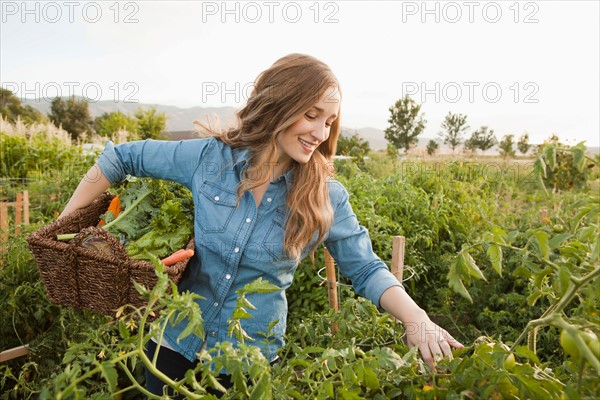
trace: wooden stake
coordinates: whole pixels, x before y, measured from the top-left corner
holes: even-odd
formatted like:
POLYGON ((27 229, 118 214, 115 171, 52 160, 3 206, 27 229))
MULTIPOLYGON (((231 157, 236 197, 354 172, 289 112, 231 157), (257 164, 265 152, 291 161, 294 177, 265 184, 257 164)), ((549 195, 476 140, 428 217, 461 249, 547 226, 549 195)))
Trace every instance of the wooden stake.
POLYGON ((0 254, 6 253, 7 249, 6 247, 8 242, 8 203, 0 203, 0 254))
POLYGON ((9 360, 23 356, 29 355, 30 354, 29 345, 24 345, 13 348, 0 352, 0 362, 8 361, 9 360))
POLYGON ((17 193, 16 197, 15 212, 15 234, 19 234, 22 221, 23 196, 23 194, 21 193, 17 193))
POLYGON ((391 269, 392 274, 397 278, 400 283, 402 283, 403 279, 404 258, 405 250, 405 236, 394 236, 393 239, 392 262, 391 269))
POLYGON ((540 221, 542 225, 545 225, 549 223, 548 214, 548 210, 546 209, 540 209, 539 214, 540 221))
MULTIPOLYGON (((405 240, 405 236, 394 236, 393 239, 392 255, 392 259, 391 272, 398 280, 402 285, 403 275, 404 260, 405 240)), ((393 316, 392 319, 395 323, 396 320, 393 316)))
POLYGON ((23 193, 23 222, 25 225, 29 225, 30 221, 29 216, 29 195, 28 190, 24 190, 23 193))
MULTIPOLYGON (((335 269, 335 263, 333 258, 327 250, 328 249, 324 249, 324 254, 326 270, 328 293, 329 304, 337 313, 339 310, 339 305, 337 291, 337 285, 335 269)), ((336 323, 332 321, 332 333, 338 333, 339 329, 336 323)))

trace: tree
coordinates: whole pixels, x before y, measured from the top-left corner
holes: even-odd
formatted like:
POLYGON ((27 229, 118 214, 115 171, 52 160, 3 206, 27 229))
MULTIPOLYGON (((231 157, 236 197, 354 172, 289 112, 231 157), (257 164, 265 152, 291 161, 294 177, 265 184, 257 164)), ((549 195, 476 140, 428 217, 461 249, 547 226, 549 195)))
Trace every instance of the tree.
POLYGON ((389 108, 390 114, 390 118, 388 119, 389 127, 385 129, 385 138, 397 149, 404 149, 405 153, 417 142, 417 137, 424 131, 426 120, 424 120, 422 114, 419 114, 421 106, 407 95, 405 97, 397 101, 393 106, 389 108))
POLYGON ((0 113, 5 120, 14 124, 18 119, 27 124, 42 122, 46 121, 46 117, 36 109, 29 105, 23 106, 20 99, 10 90, 0 87, 0 113))
POLYGON ((518 142, 517 145, 518 150, 523 154, 526 154, 531 146, 529 143, 529 137, 527 133, 525 133, 520 137, 518 142))
POLYGON ((487 150, 494 146, 494 145, 498 143, 493 130, 488 130, 488 126, 483 126, 479 129, 474 131, 469 139, 465 143, 465 148, 472 150, 473 152, 479 149, 483 151, 487 150))
POLYGON ((469 127, 466 123, 467 116, 460 114, 452 114, 450 111, 445 118, 441 125, 444 130, 438 134, 444 139, 444 144, 449 144, 452 150, 454 151, 456 147, 462 143, 462 136, 466 131, 469 127))
POLYGON ((340 135, 338 140, 337 147, 337 154, 354 157, 353 158, 357 161, 361 162, 368 153, 371 150, 368 141, 360 137, 356 130, 353 135, 349 137, 347 137, 340 135))
POLYGON ((60 126, 70 134, 72 139, 76 140, 88 133, 93 132, 93 121, 90 115, 88 107, 88 102, 83 98, 80 100, 76 99, 74 95, 65 100, 57 96, 51 103, 51 107, 49 117, 56 126, 60 126))
POLYGON ((139 134, 142 139, 160 139, 162 133, 166 127, 166 120, 167 118, 165 113, 157 113, 156 107, 152 107, 146 110, 140 108, 135 113, 135 117, 137 121, 138 131, 139 134))
POLYGON ((395 146, 388 142, 386 148, 386 152, 387 156, 393 159, 397 158, 398 156, 398 150, 395 146))
POLYGON ((428 142, 426 149, 429 156, 434 155, 437 150, 439 149, 439 145, 438 142, 432 139, 428 142))
POLYGON ((113 133, 121 130, 125 130, 131 133, 129 140, 137 138, 137 133, 138 129, 137 124, 137 120, 126 115, 119 111, 104 114, 94 120, 94 126, 96 133, 101 136, 110 137, 113 133))
POLYGON ((514 135, 510 134, 512 135, 505 135, 499 145, 501 155, 504 157, 514 157, 515 153, 514 149, 513 148, 514 140, 513 142, 514 136, 514 135))

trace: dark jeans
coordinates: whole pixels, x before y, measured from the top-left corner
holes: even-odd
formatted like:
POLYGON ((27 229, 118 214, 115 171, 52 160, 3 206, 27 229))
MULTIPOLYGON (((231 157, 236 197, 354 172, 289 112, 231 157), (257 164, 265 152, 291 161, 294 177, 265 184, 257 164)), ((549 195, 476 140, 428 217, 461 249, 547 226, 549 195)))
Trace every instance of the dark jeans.
MULTIPOLYGON (((177 352, 164 347, 161 347, 157 360, 157 369, 170 378, 174 380, 178 380, 182 379, 187 371, 194 368, 199 361, 191 362, 177 352)), ((146 389, 159 396, 163 394, 163 390, 164 382, 151 373, 146 368, 146 389)), ((224 374, 220 374, 217 379, 221 385, 228 389, 233 386, 229 375, 224 374)), ((153 358, 157 345, 154 341, 150 340, 147 345, 146 354, 151 360, 153 358)), ((223 393, 211 388, 206 388, 208 393, 220 397, 223 393)), ((174 396, 172 389, 168 388, 168 395, 174 396)), ((176 399, 184 399, 184 396, 177 396, 176 399)), ((277 359, 270 364, 272 365, 278 362, 277 359)), ((196 377, 199 381, 200 376, 196 377)))
MULTIPOLYGON (((174 380, 178 380, 182 379, 187 371, 194 368, 198 362, 191 362, 183 356, 177 352, 167 348, 161 347, 157 360, 157 369, 170 378, 174 380)), ((146 368, 146 388, 155 395, 163 395, 163 387, 165 383, 154 375, 146 368)), ((153 358, 157 345, 154 341, 150 340, 147 345, 146 354, 151 360, 153 358)), ((229 388, 233 385, 230 379, 229 375, 220 374, 218 380, 225 388, 229 388)), ((207 388, 207 392, 219 397, 222 393, 211 388, 207 388)), ((168 395, 174 396, 172 389, 168 388, 168 395)), ((184 396, 177 396, 176 399, 184 399, 184 396)))

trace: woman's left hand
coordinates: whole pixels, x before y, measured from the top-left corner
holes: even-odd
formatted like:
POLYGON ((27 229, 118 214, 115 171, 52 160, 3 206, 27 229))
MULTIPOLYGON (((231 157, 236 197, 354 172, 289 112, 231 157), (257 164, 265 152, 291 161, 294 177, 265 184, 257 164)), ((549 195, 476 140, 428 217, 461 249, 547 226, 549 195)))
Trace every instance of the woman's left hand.
POLYGON ((452 348, 460 349, 465 347, 448 333, 448 332, 432 322, 424 311, 423 315, 413 321, 409 321, 403 322, 407 337, 407 344, 409 348, 418 346, 422 359, 433 369, 438 361, 444 357, 453 358, 452 353, 452 348))
POLYGON ((383 308, 403 323, 406 332, 407 340, 407 345, 411 348, 417 345, 424 361, 433 369, 440 358, 447 357, 452 358, 452 348, 460 349, 465 347, 456 340, 446 331, 431 321, 426 312, 420 308, 404 290, 398 286, 393 286, 386 290, 380 298, 380 303, 383 308))

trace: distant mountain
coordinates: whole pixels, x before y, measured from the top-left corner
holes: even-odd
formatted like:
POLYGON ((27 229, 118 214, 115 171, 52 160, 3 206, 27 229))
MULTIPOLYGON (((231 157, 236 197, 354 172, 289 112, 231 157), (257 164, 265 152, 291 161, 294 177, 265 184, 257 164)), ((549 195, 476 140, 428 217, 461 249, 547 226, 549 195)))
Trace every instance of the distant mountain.
MULTIPOLYGON (((185 108, 155 104, 127 102, 114 102, 109 100, 107 101, 89 102, 90 115, 94 118, 106 113, 119 111, 125 114, 133 115, 138 108, 147 109, 154 106, 159 113, 164 113, 168 116, 166 124, 167 131, 193 131, 193 120, 198 119, 205 121, 207 115, 213 120, 216 114, 222 126, 236 121, 234 107, 199 107, 185 108)), ((32 106, 47 115, 50 110, 50 102, 45 100, 24 99, 23 103, 32 106)))
POLYGON ((356 131, 360 137, 368 141, 369 145, 372 150, 383 150, 387 148, 387 141, 384 135, 384 131, 376 128, 370 127, 366 127, 358 129, 353 129, 342 127, 341 135, 347 137, 352 136, 356 131))

